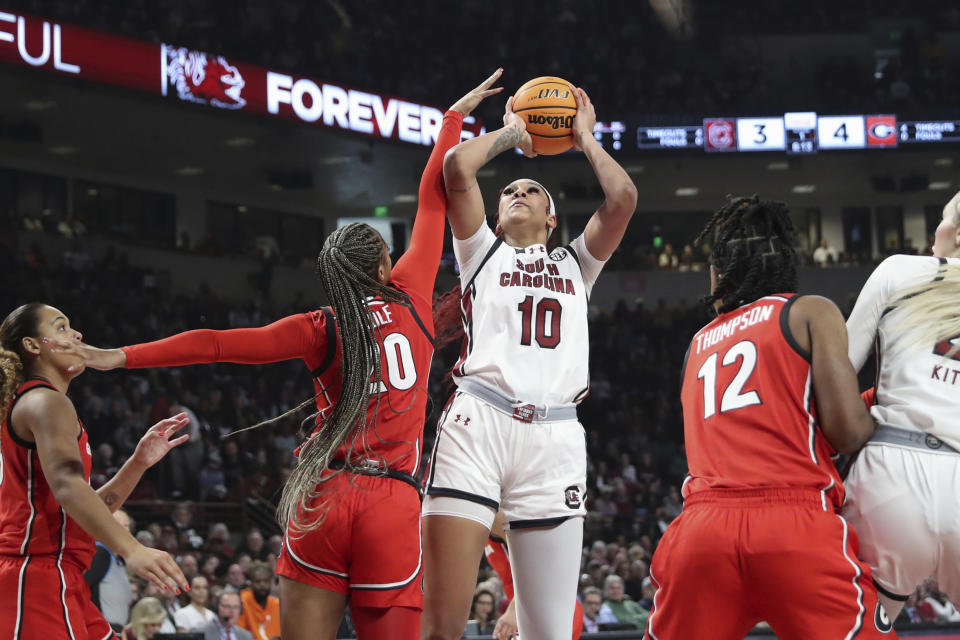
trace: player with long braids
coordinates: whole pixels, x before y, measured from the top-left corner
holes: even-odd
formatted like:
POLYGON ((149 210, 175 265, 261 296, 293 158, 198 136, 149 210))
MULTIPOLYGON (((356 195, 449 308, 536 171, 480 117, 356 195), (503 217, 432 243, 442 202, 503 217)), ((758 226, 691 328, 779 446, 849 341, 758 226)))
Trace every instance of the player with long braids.
POLYGON ((546 243, 558 223, 554 200, 542 184, 530 179, 513 180, 499 194, 494 230, 487 223, 476 173, 494 157, 517 146, 532 156, 532 143, 523 120, 507 102, 503 128, 467 141, 448 152, 444 165, 451 227, 462 287, 461 314, 466 334, 461 357, 452 373, 458 388, 441 417, 424 504, 425 604, 422 637, 432 640, 459 640, 468 616, 480 558, 498 509, 503 512, 516 595, 519 630, 524 640, 571 638, 582 544, 586 473, 585 433, 577 418, 577 405, 589 391, 587 301, 599 273, 620 242, 636 206, 637 191, 629 176, 594 138, 595 110, 584 90, 569 87, 578 105, 572 128, 576 148, 584 153, 606 197, 581 234, 565 246, 549 251, 546 243))
POLYGON ((166 552, 144 547, 112 517, 111 512, 120 508, 146 470, 176 446, 189 439, 187 435, 174 436, 188 421, 184 413, 161 421, 146 431, 129 459, 105 485, 96 491, 89 484, 92 456, 87 434, 67 393, 70 382, 84 370, 76 357, 60 353, 52 343, 80 341, 81 335, 59 309, 40 303, 27 303, 10 312, 0 326, 0 470, 0 638, 16 640, 31 638, 104 640, 117 637, 99 610, 94 606, 83 573, 89 568, 98 539, 123 558, 129 570, 163 588, 178 592, 189 587, 181 570, 166 552))
POLYGON ((845 480, 847 495, 843 513, 857 529, 861 538, 861 558, 871 566, 880 595, 891 620, 895 620, 910 593, 928 576, 935 576, 942 591, 956 603, 960 602, 960 507, 956 491, 960 471, 960 262, 960 192, 945 205, 934 237, 933 256, 893 255, 882 262, 869 277, 846 324, 850 335, 849 355, 855 369, 861 369, 872 351, 876 357, 876 383, 871 413, 877 425, 876 433, 854 460, 845 480))
POLYGON ((284 489, 277 514, 286 528, 284 546, 278 565, 283 640, 333 640, 348 602, 359 638, 369 640, 415 640, 418 636, 422 605, 419 485, 415 478, 420 463, 429 371, 433 350, 432 294, 442 250, 446 204, 442 173, 443 155, 460 140, 462 121, 484 98, 501 90, 490 88, 501 75, 500 69, 446 111, 439 136, 420 183, 418 210, 408 251, 392 266, 385 242, 371 226, 355 223, 336 230, 325 240, 316 269, 332 307, 288 317, 262 328, 188 332, 155 342, 112 350, 75 347, 94 368, 165 366, 218 362, 257 364, 292 359, 303 359, 314 379, 318 412, 314 432, 299 448, 297 466, 284 489))
POLYGON ((859 396, 856 377, 846 355, 847 339, 842 315, 833 303, 819 296, 798 296, 794 230, 786 205, 753 198, 729 198, 698 237, 714 246, 710 260, 711 289, 704 300, 718 316, 693 336, 684 364, 681 395, 689 475, 683 484, 684 510, 666 531, 651 561, 651 579, 658 588, 646 630, 647 640, 740 640, 759 621, 767 621, 781 640, 890 637, 868 567, 857 560, 857 537, 839 513, 844 491, 831 456, 857 451, 873 432, 873 424, 859 396))

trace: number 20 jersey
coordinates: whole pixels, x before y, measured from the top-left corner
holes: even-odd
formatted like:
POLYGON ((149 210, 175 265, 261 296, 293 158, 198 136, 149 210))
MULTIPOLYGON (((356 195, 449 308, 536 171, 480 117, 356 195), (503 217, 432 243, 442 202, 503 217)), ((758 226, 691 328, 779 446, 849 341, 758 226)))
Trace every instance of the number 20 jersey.
POLYGON ((691 342, 684 367, 681 395, 689 473, 683 487, 684 498, 702 489, 726 488, 745 489, 788 487, 820 490, 824 507, 837 508, 843 501, 843 488, 831 457, 836 453, 821 432, 815 413, 810 356, 800 348, 790 332, 788 318, 790 307, 797 298, 792 294, 771 295, 721 315, 699 331, 691 342))
POLYGON ((588 296, 603 264, 590 255, 581 235, 567 246, 549 251, 541 244, 521 248, 508 245, 483 224, 471 239, 455 240, 454 246, 461 269, 461 310, 465 336, 459 360, 452 371, 457 384, 467 378, 516 402, 547 406, 567 405, 579 402, 587 395, 589 384, 588 296))

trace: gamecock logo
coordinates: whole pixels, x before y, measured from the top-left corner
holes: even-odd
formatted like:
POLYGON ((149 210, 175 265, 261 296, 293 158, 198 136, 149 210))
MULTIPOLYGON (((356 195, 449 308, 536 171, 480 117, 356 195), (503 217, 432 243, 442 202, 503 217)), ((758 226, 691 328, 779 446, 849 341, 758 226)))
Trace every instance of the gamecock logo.
POLYGON ((202 52, 165 46, 167 80, 176 89, 179 99, 229 109, 240 109, 246 105, 246 101, 241 95, 245 82, 237 67, 233 66, 222 56, 213 56, 202 52))

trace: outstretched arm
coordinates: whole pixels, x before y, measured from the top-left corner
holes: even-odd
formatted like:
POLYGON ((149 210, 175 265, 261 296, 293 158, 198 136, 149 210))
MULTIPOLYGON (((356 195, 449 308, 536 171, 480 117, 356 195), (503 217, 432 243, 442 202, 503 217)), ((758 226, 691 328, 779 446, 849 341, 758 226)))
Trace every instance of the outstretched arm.
POLYGON ((309 353, 316 353, 326 340, 325 334, 318 332, 309 314, 298 314, 280 320, 264 327, 235 329, 218 331, 205 329, 189 331, 156 341, 120 348, 102 349, 71 341, 44 339, 55 344, 54 352, 78 355, 83 362, 69 368, 73 372, 81 371, 86 366, 102 370, 109 370, 121 367, 135 368, 167 367, 220 362, 230 362, 244 364, 262 364, 300 358, 309 353))
POLYGON ((604 201, 588 222, 584 231, 584 241, 591 255, 602 262, 608 260, 620 243, 636 207, 638 194, 635 186, 627 173, 602 147, 593 136, 593 129, 596 122, 595 110, 586 92, 571 85, 578 107, 574 123, 574 146, 585 154, 592 167, 604 194, 604 201))
POLYGON ((519 146, 527 157, 533 157, 532 142, 522 118, 512 111, 513 100, 511 96, 506 105, 503 128, 466 141, 450 150, 445 157, 443 171, 448 201, 448 217, 454 237, 458 239, 467 239, 474 235, 484 222, 484 207, 476 177, 477 172, 490 160, 506 150, 519 146))
POLYGON ((500 92, 502 88, 489 89, 500 77, 503 69, 498 69, 495 73, 455 103, 445 114, 437 140, 422 176, 419 188, 419 203, 411 238, 410 246, 394 267, 392 279, 398 282, 405 282, 429 300, 432 294, 443 246, 444 222, 447 206, 443 176, 443 161, 446 153, 460 141, 463 118, 471 113, 482 100, 488 96, 500 92))

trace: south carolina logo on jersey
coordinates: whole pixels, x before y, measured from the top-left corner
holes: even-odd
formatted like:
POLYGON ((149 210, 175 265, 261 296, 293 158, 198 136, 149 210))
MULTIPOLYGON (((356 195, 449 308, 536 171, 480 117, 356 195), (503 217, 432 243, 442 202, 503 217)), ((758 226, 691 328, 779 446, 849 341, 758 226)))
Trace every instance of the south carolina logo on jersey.
POLYGON ((565 489, 565 503, 568 508, 573 509, 579 509, 582 503, 580 491, 577 486, 570 486, 565 489))

